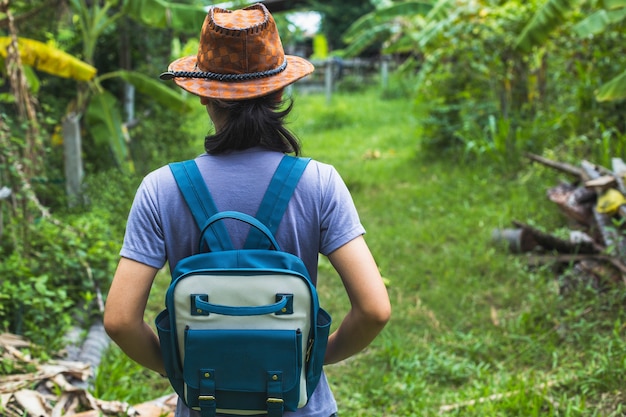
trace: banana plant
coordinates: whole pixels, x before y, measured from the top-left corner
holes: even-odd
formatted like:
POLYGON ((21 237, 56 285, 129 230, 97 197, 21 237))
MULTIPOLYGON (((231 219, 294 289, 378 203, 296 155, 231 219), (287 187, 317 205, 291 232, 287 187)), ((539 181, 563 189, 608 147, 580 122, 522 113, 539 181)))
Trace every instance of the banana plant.
POLYGON ((180 30, 186 30, 190 28, 196 29, 201 27, 204 21, 206 14, 204 7, 195 6, 186 4, 173 3, 160 0, 124 0, 122 10, 123 13, 145 26, 156 28, 170 28, 180 30))
POLYGON ((402 29, 411 25, 412 19, 416 16, 425 16, 433 9, 433 5, 429 2, 412 0, 383 6, 363 16, 355 21, 347 30, 343 35, 343 39, 349 46, 342 52, 346 57, 356 56, 368 47, 377 42, 401 43, 401 38, 412 31, 402 29))
MULTIPOLYGON (((460 14, 465 12, 468 6, 459 7, 460 2, 453 0, 439 0, 433 1, 407 0, 384 5, 355 21, 348 29, 344 35, 345 40, 349 45, 344 54, 348 56, 354 56, 375 42, 382 41, 384 46, 383 52, 389 54, 412 54, 416 51, 422 51, 439 38, 452 26, 460 14)), ((419 58, 421 69, 413 87, 416 91, 420 89, 427 76, 440 60, 440 53, 436 50, 427 56, 419 58)), ((410 56, 401 66, 400 70, 415 68, 417 64, 414 57, 410 56)))
MULTIPOLYGON (((546 42, 551 32, 567 21, 569 15, 575 8, 585 4, 596 6, 597 10, 573 26, 573 30, 576 35, 582 38, 601 33, 626 20, 626 0, 602 0, 595 4, 590 1, 580 0, 549 0, 538 11, 519 36, 517 40, 517 47, 523 51, 529 51, 535 46, 540 46, 546 42)), ((596 92, 596 100, 601 101, 612 101, 626 98, 626 70, 619 75, 601 86, 596 92)))
MULTIPOLYGON (((585 37, 599 33, 609 29, 612 25, 616 25, 626 20, 626 0, 604 0, 604 8, 597 11, 582 21, 576 24, 573 29, 581 37, 585 37)), ((612 101, 626 98, 626 70, 621 74, 599 87, 595 94, 598 101, 612 101)))
MULTIPOLYGON (((87 3, 87 0, 69 0, 74 16, 74 22, 82 38, 82 60, 63 51, 53 45, 26 38, 18 38, 18 46, 22 62, 26 65, 53 75, 77 80, 77 93, 70 113, 86 115, 86 128, 96 143, 107 143, 112 152, 118 165, 123 169, 133 171, 133 165, 127 145, 129 138, 128 133, 123 125, 119 102, 102 85, 102 81, 117 77, 134 86, 137 91, 148 95, 156 101, 177 111, 184 111, 189 105, 185 95, 168 87, 161 82, 137 72, 122 70, 99 74, 94 66, 97 41, 104 31, 109 30, 122 16, 126 16, 145 26, 183 31, 201 26, 206 14, 204 7, 171 3, 161 0, 107 0, 87 3)), ((11 38, 0 38, 0 56, 5 56, 11 38)), ((38 85, 35 73, 30 71, 29 81, 31 85, 38 85)), ((72 120, 78 121, 81 117, 73 117, 72 120)))
POLYGON ((544 44, 547 40, 551 32, 557 28, 565 22, 569 13, 577 6, 581 3, 581 0, 548 0, 533 17, 518 37, 516 43, 517 48, 525 52, 529 52, 533 47, 544 44))
MULTIPOLYGON (((120 70, 95 77, 91 83, 91 88, 79 90, 77 97, 77 107, 85 111, 88 131, 97 143, 108 143, 118 165, 132 171, 133 165, 127 146, 129 139, 128 133, 122 123, 121 107, 111 94, 103 88, 101 82, 110 78, 117 77, 134 86, 136 90, 149 95, 158 102, 177 111, 182 111, 188 108, 188 103, 182 93, 176 92, 161 82, 136 72, 120 70)), ((83 55, 88 63, 93 62, 97 40, 104 31, 110 29, 121 16, 127 16, 144 26, 160 28, 170 28, 181 31, 200 27, 206 15, 206 11, 202 7, 165 2, 161 0, 133 0, 94 2, 89 7, 85 0, 69 0, 76 15, 76 21, 83 38, 83 55)))

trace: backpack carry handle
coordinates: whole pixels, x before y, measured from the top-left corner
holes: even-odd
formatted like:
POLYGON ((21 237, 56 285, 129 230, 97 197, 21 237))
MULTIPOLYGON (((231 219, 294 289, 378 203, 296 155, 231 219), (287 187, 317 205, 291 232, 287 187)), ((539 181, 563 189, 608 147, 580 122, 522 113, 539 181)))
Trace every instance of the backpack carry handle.
POLYGON ((248 224, 258 230, 267 238, 271 245, 275 250, 280 251, 280 248, 272 233, 267 226, 266 226, 254 217, 241 212, 233 211, 223 211, 211 216, 205 223, 201 230, 200 250, 202 253, 202 247, 203 241, 211 251, 210 243, 204 236, 207 230, 215 223, 221 220, 230 219, 238 220, 248 224))
POLYGON ((200 314, 212 313, 231 316, 252 316, 274 314, 281 312, 282 310, 286 308, 289 300, 289 295, 282 294, 279 301, 273 304, 261 306, 229 306, 214 304, 207 302, 202 299, 203 295, 196 295, 194 301, 194 307, 199 310, 202 310, 200 314))

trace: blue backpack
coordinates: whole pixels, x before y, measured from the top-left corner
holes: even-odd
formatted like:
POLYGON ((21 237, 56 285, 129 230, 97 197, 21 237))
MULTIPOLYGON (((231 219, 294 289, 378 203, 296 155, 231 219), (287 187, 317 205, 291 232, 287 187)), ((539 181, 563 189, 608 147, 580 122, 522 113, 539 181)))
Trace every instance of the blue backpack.
POLYGON ((316 290, 301 259, 294 255, 280 250, 274 236, 292 194, 309 160, 285 155, 277 169, 255 217, 234 211, 218 212, 194 160, 170 164, 170 168, 201 232, 199 245, 200 253, 182 259, 172 272, 172 279, 166 294, 165 309, 155 319, 167 375, 174 389, 187 406, 201 412, 202 417, 212 417, 217 414, 280 417, 285 410, 293 411, 306 405, 320 379, 331 321, 330 315, 320 307, 316 290), (252 226, 243 249, 234 249, 223 219, 233 219, 247 223, 252 226))

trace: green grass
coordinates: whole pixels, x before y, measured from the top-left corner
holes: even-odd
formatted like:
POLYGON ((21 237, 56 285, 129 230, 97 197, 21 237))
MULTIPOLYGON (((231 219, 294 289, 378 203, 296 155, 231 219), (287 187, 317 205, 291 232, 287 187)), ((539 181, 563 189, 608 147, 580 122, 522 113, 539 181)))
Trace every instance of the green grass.
MULTIPOLYGON (((491 243, 492 229, 509 227, 514 218, 552 230, 566 223, 544 193, 560 179, 554 172, 519 161, 511 161, 524 168, 514 170, 486 163, 465 161, 461 155, 440 157, 421 151, 419 121, 414 115, 411 101, 404 99, 382 100, 374 92, 335 95, 329 104, 323 96, 297 96, 290 128, 302 138, 304 154, 334 165, 348 184, 367 231, 366 238, 387 281, 394 315, 386 330, 364 352, 344 362, 326 368, 342 417, 373 416, 615 416, 624 414, 626 371, 624 292, 622 287, 600 294, 583 288, 566 298, 559 294, 555 272, 550 267, 528 268, 524 255, 514 255, 491 243)), ((319 290, 322 304, 331 312, 336 326, 349 305, 340 282, 327 260, 321 259, 319 290)), ((152 294, 147 318, 151 321, 161 307, 168 278, 164 272, 152 294)), ((107 366, 111 368, 129 366, 120 358, 107 366)), ((155 397, 163 391, 162 381, 155 378, 155 397)))

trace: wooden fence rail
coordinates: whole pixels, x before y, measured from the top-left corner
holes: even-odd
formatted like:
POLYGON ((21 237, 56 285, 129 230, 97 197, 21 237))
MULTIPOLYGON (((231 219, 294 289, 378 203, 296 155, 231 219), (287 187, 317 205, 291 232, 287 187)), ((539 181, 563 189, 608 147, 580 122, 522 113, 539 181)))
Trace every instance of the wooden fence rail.
POLYGON ((348 77, 354 77, 365 81, 373 77, 378 74, 380 79, 380 87, 386 90, 389 80, 389 72, 393 62, 390 57, 383 56, 378 58, 370 59, 359 58, 349 59, 331 58, 323 60, 311 60, 317 70, 314 73, 304 79, 299 81, 296 88, 300 90, 307 91, 314 90, 318 91, 323 89, 325 93, 327 100, 330 101, 337 84, 341 80, 348 77))

